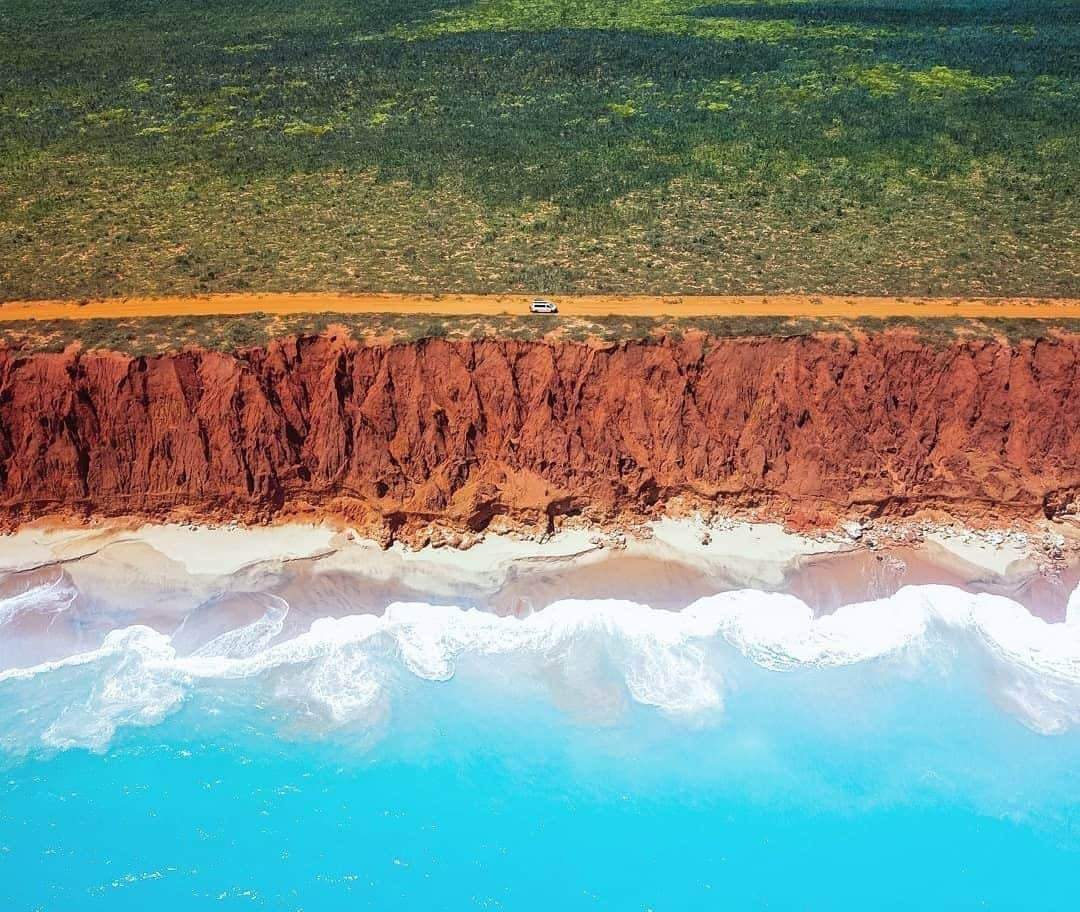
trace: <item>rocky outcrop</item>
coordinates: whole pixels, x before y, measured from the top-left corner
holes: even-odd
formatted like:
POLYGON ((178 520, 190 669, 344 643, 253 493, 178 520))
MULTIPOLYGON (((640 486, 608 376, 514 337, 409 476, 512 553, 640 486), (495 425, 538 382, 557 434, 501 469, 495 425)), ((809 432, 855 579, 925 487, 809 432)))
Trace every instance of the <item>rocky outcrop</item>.
POLYGON ((489 340, 369 346, 334 335, 287 340, 237 354, 191 351, 147 358, 101 353, 25 354, 0 350, 0 515, 9 524, 51 513, 263 521, 315 511, 403 537, 432 522, 478 531, 494 520, 543 526, 581 512, 601 522, 646 517, 675 500, 781 517, 800 527, 852 516, 908 515, 931 509, 977 524, 1069 512, 1080 491, 1080 336, 1027 341, 961 340, 932 344, 908 333, 870 335, 629 342, 613 345, 489 340))

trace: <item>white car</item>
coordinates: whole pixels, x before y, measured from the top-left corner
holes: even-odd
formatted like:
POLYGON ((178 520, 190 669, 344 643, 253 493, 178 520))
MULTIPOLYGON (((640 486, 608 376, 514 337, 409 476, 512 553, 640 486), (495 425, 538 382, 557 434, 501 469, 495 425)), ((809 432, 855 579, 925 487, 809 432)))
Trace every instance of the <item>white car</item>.
POLYGON ((558 313, 558 308, 553 302, 546 299, 537 298, 532 301, 529 310, 533 313, 553 314, 558 313))

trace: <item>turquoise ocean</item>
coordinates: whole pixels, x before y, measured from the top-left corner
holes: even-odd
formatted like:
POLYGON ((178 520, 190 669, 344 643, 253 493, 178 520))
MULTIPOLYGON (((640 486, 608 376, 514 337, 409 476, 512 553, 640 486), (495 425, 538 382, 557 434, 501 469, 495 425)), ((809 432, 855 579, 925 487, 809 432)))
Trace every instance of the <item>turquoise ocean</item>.
POLYGON ((284 910, 743 910, 1077 909, 1080 881, 1080 596, 1073 595, 1065 622, 1048 623, 1006 598, 924 585, 819 617, 794 597, 746 590, 701 599, 676 612, 616 601, 560 601, 521 619, 423 602, 393 604, 383 613, 289 623, 290 605, 276 595, 255 595, 261 614, 213 635, 119 624, 73 652, 45 657, 11 645, 32 620, 58 635, 72 597, 61 582, 34 587, 0 603, 0 641, 9 640, 0 680, 0 908, 11 910, 279 909, 284 910))

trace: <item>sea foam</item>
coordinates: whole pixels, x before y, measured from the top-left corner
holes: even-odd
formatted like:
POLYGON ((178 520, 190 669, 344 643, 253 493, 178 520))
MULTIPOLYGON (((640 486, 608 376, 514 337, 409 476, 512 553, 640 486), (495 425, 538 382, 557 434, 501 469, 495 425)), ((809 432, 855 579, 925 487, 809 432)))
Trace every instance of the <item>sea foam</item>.
MULTIPOLYGON (((299 635, 283 636, 290 605, 278 596, 264 594, 264 615, 184 652, 169 635, 140 624, 108 631, 99 647, 52 661, 0 671, 0 745, 9 752, 80 747, 104 750, 120 727, 153 725, 180 707, 190 696, 216 688, 248 690, 258 706, 275 705, 328 731, 345 725, 372 726, 392 714, 395 691, 409 681, 444 682, 454 677, 463 662, 531 680, 590 698, 599 689, 674 717, 695 720, 721 718, 727 677, 745 659, 770 673, 832 669, 892 660, 903 674, 930 655, 952 657, 961 649, 974 651, 989 668, 990 696, 1032 730, 1045 734, 1060 733, 1080 723, 1080 590, 1072 594, 1064 623, 1046 623, 1009 599, 942 586, 911 586, 883 599, 848 605, 829 615, 818 616, 795 596, 742 589, 703 598, 674 613, 627 601, 565 599, 523 618, 424 603, 394 603, 382 614, 316 619, 299 635)), ((61 611, 73 596, 57 582, 0 601, 0 619, 13 617, 37 598, 47 611, 61 611)))
POLYGON ((0 628, 27 612, 34 612, 42 614, 58 614, 68 609, 79 595, 78 591, 64 572, 58 570, 55 579, 27 586, 21 591, 0 599, 0 628))

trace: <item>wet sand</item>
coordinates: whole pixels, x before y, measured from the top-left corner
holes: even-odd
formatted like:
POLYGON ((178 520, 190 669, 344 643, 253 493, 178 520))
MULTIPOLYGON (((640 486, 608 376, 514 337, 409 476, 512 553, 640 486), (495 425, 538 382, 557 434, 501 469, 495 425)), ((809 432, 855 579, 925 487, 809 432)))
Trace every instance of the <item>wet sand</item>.
POLYGON ((662 519, 636 535, 602 535, 585 528, 569 529, 544 542, 492 534, 469 550, 430 547, 412 552, 398 545, 386 550, 347 531, 308 523, 255 529, 158 525, 130 528, 91 527, 80 529, 30 528, 0 539, 0 668, 41 661, 97 647, 108 630, 141 623, 173 637, 180 650, 257 620, 279 599, 289 604, 283 637, 303 632, 318 617, 381 613, 397 601, 473 608, 522 617, 563 599, 620 599, 674 612, 705 596, 740 589, 793 593, 820 616, 844 605, 887 598, 906 585, 939 584, 1011 598, 1047 622, 1064 621, 1069 597, 1080 582, 1080 556, 1073 550, 1068 559, 1050 564, 1013 544, 999 545, 974 533, 946 532, 923 544, 870 547, 838 537, 811 537, 787 532, 777 525, 728 522, 714 526, 697 519, 662 519))

